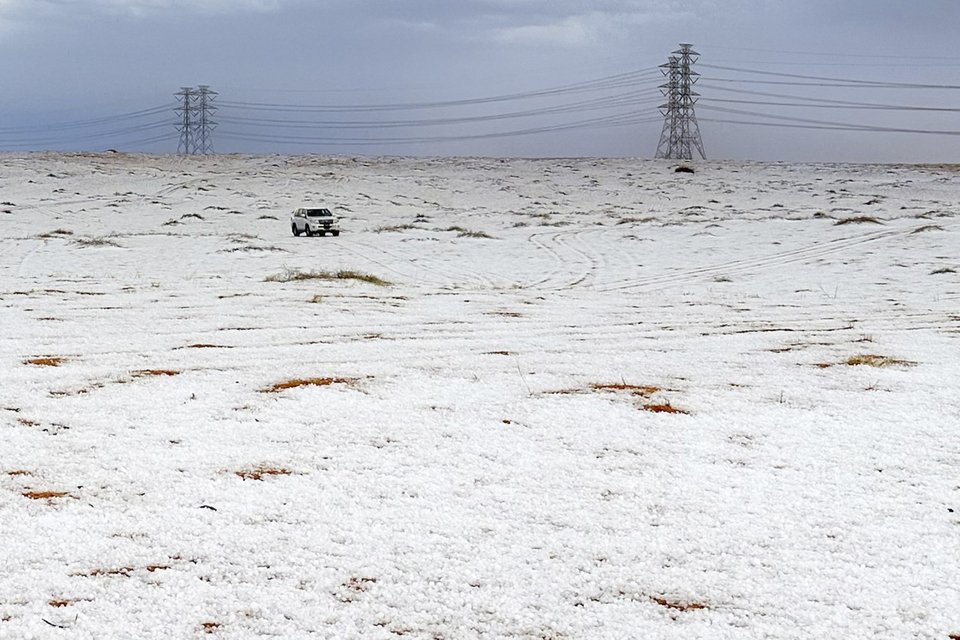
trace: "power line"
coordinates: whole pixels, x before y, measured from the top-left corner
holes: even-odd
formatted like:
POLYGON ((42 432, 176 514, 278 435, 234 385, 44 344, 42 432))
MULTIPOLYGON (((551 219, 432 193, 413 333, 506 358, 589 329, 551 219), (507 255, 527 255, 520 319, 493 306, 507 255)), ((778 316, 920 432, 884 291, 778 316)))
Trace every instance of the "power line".
MULTIPOLYGON (((841 128, 845 130, 871 132, 917 133, 925 134, 950 135, 960 135, 960 131, 950 130, 942 130, 920 129, 901 127, 892 127, 819 120, 771 114, 746 110, 733 109, 704 105, 703 108, 713 111, 778 120, 789 123, 798 123, 810 125, 818 125, 833 128, 841 128)), ((760 122, 738 122, 738 124, 764 124, 760 122)))
POLYGON ((658 70, 654 68, 623 73, 588 81, 532 91, 456 100, 420 102, 349 104, 292 104, 236 101, 221 100, 221 106, 255 110, 318 112, 353 112, 410 110, 460 107, 538 98, 582 92, 629 87, 635 87, 639 80, 657 78, 658 70))
MULTIPOLYGON (((779 72, 708 64, 704 63, 700 67, 766 76, 838 83, 844 84, 835 86, 860 86, 870 88, 895 88, 918 89, 946 89, 951 90, 960 89, 960 85, 934 84, 910 83, 866 80, 779 72)), ((712 82, 719 80, 711 77, 712 82)), ((735 82, 738 80, 722 80, 735 82)))
POLYGON ((519 137, 539 134, 582 129, 615 127, 632 125, 658 121, 660 117, 648 115, 656 112, 650 111, 631 111, 604 117, 546 126, 497 132, 457 135, 435 136, 379 137, 348 138, 325 136, 283 136, 235 133, 222 133, 221 137, 227 139, 262 142, 304 145, 325 144, 335 146, 355 146, 434 143, 519 137))

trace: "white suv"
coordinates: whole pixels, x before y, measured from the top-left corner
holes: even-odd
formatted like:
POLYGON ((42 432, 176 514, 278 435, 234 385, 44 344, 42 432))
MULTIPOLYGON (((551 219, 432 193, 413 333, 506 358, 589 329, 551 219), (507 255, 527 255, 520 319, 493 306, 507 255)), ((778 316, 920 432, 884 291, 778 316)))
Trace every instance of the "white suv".
POLYGON ((291 228, 293 235, 298 236, 304 232, 308 237, 317 234, 322 236, 329 232, 334 236, 339 236, 340 231, 338 220, 328 208, 297 208, 291 216, 291 228))

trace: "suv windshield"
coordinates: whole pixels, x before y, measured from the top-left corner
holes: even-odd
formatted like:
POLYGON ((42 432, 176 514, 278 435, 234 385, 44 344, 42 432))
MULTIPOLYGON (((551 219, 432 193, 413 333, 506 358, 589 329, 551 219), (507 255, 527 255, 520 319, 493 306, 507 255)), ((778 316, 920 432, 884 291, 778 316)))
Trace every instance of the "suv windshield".
POLYGON ((333 215, 328 209, 308 209, 307 212, 307 216, 312 217, 325 217, 333 215))

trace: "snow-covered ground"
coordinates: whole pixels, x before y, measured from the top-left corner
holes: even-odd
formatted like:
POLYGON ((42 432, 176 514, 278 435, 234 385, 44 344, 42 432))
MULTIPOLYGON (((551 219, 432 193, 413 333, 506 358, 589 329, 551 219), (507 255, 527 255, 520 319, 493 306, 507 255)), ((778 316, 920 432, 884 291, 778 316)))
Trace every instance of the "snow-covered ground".
POLYGON ((923 638, 947 640, 960 625, 960 168, 701 162, 692 176, 654 161, 237 157, 187 158, 105 155, 5 154, 0 163, 0 638, 106 638, 923 638), (330 206, 343 218, 340 238, 294 238, 288 212, 303 204, 330 206), (383 286, 347 276, 365 274, 390 282, 383 286))

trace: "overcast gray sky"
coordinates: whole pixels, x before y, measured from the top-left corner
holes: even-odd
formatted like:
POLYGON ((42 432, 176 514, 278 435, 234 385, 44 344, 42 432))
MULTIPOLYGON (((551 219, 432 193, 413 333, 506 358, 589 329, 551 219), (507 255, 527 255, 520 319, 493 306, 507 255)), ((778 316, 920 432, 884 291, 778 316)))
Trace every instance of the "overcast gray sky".
POLYGON ((817 126, 832 123, 960 132, 960 112, 892 109, 887 107, 920 106, 960 109, 960 90, 943 88, 820 86, 829 82, 718 69, 706 65, 822 77, 960 86, 960 50, 956 48, 960 8, 958 0, 590 0, 0 0, 0 149, 55 148, 176 150, 172 95, 182 86, 209 85, 219 93, 220 108, 214 142, 217 152, 378 153, 434 155, 584 155, 653 157, 661 129, 654 89, 660 81, 649 70, 664 62, 679 42, 691 42, 702 55, 699 114, 704 147, 709 158, 832 161, 960 161, 960 136, 735 125, 715 119, 817 126), (307 106, 407 104, 500 96, 585 82, 630 73, 621 79, 534 98, 406 110, 318 113, 307 106), (385 139, 464 138, 439 142, 398 144, 385 139), (621 118, 602 126, 562 127, 608 117, 621 118), (829 100, 861 103, 858 110, 841 109, 829 100), (282 109, 250 109, 250 103, 283 105, 282 109), (553 129, 536 135, 512 135, 519 130, 553 129), (333 120, 352 122, 353 128, 331 126, 333 120), (366 129, 373 121, 391 126, 366 129), (113 115, 135 113, 122 121, 113 115))

